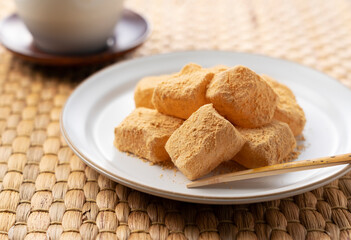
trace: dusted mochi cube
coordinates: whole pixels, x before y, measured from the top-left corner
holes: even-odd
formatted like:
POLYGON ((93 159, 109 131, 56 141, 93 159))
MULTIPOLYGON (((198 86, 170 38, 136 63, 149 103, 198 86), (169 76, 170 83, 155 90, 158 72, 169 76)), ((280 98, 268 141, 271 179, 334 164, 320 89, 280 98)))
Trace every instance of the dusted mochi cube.
MULTIPOLYGON (((134 99, 136 108, 140 107, 144 107, 148 108, 153 109, 155 108, 152 103, 152 98, 154 90, 157 84, 163 80, 176 76, 178 76, 182 73, 190 73, 194 71, 197 71, 202 69, 202 67, 196 64, 189 64, 184 67, 180 73, 174 74, 155 76, 150 76, 142 78, 137 84, 135 88, 134 95, 134 99)), ((224 65, 216 65, 216 66, 209 68, 209 72, 216 74, 216 73, 224 71, 230 68, 224 65)))
POLYGON ((287 86, 283 84, 278 82, 272 78, 267 75, 261 75, 263 79, 267 81, 267 82, 277 94, 279 99, 273 118, 282 122, 287 123, 295 136, 297 136, 301 134, 304 128, 306 121, 305 115, 303 109, 299 105, 296 100, 295 96, 291 90, 287 86))
POLYGON ((206 87, 213 77, 214 73, 212 73, 198 65, 194 64, 188 64, 182 69, 180 73, 170 78, 161 81, 156 87, 153 94, 152 101, 153 104, 158 111, 162 113, 184 119, 186 119, 200 107, 208 102, 206 98, 206 87))
POLYGON ((154 109, 154 107, 152 103, 152 97, 154 89, 159 82, 172 76, 173 75, 163 75, 159 76, 151 76, 143 78, 137 83, 134 93, 134 99, 136 108, 140 107, 144 107, 152 109, 154 109))
POLYGON ((270 122, 273 118, 274 112, 276 108, 278 97, 276 93, 272 89, 261 77, 247 67, 241 66, 236 66, 225 71, 217 73, 209 85, 206 95, 209 100, 214 106, 217 111, 235 125, 248 128, 254 128, 262 126, 270 122))
POLYGON ((229 67, 225 65, 220 65, 222 64, 214 66, 210 68, 209 67, 209 71, 214 73, 215 74, 220 72, 225 71, 229 69, 229 67))
POLYGON ((288 154, 292 152, 296 145, 296 141, 294 137, 292 132, 287 124, 276 120, 273 120, 272 122, 262 127, 253 129, 241 128, 237 128, 241 134, 247 141, 239 152, 233 159, 245 167, 250 168, 254 168, 277 164, 282 162, 288 155, 288 154))
MULTIPOLYGON (((202 67, 196 64, 191 63, 187 65, 178 73, 166 75, 154 76, 150 76, 142 78, 137 84, 134 92, 134 96, 135 104, 136 108, 140 107, 144 107, 148 108, 153 109, 155 108, 153 104, 152 103, 152 98, 154 90, 158 83, 159 83, 163 80, 169 79, 169 78, 178 76, 183 73, 189 73, 203 69, 202 68, 202 67)), ((218 68, 218 70, 224 68, 219 65, 218 65, 216 69, 218 68)))
POLYGON ((181 69, 179 73, 175 74, 177 75, 180 76, 178 75, 187 74, 191 74, 191 73, 199 71, 204 70, 200 65, 193 63, 189 63, 187 64, 181 69))
POLYGON ((183 122, 183 120, 179 119, 159 113, 155 110, 144 108, 137 108, 129 115, 115 128, 115 137, 114 144, 120 151, 129 152, 155 163, 170 160, 169 156, 165 149, 165 144, 171 135, 183 122))
POLYGON ((224 118, 213 108, 212 104, 208 104, 201 107, 188 118, 171 136, 167 142, 165 147, 175 165, 188 179, 193 180, 201 177, 212 171, 215 168, 222 162, 232 159, 237 152, 241 149, 245 141, 236 128, 228 121, 224 118))

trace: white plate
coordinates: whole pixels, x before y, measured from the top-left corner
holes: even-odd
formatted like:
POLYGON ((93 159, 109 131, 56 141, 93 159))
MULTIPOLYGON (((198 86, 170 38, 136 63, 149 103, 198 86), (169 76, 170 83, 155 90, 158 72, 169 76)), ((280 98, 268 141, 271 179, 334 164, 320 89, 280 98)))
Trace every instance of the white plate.
POLYGON ((191 202, 225 204, 258 202, 281 198, 304 192, 321 186, 343 175, 350 169, 350 165, 344 165, 281 175, 195 189, 189 189, 185 187, 189 181, 179 172, 171 170, 162 170, 158 165, 151 166, 146 162, 119 151, 113 147, 114 129, 134 108, 133 91, 137 81, 144 76, 164 74, 179 71, 182 66, 190 62, 194 62, 206 67, 222 64, 230 66, 241 64, 249 67, 258 73, 265 73, 289 86, 295 93, 306 114, 307 122, 304 132, 306 149, 300 155, 299 160, 351 152, 351 94, 350 90, 335 80, 319 72, 292 62, 271 58, 264 56, 242 53, 211 51, 197 51, 173 53, 146 57, 125 62, 111 66, 91 76, 78 87, 68 99, 62 113, 61 124, 61 129, 66 140, 75 153, 87 164, 101 173, 122 184, 141 191, 168 198, 191 202))

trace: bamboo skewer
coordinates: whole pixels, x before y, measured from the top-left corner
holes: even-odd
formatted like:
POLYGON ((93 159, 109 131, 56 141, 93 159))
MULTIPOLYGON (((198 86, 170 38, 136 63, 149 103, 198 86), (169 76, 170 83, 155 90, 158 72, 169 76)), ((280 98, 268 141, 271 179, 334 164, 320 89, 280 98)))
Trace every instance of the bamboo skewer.
POLYGON ((205 186, 214 184, 230 182, 241 180, 251 179, 260 177, 271 176, 286 173, 298 171, 314 169, 333 166, 351 163, 351 153, 340 155, 325 157, 308 160, 298 161, 279 164, 268 166, 236 172, 218 175, 211 177, 195 181, 188 184, 187 183, 187 187, 190 188, 205 186))

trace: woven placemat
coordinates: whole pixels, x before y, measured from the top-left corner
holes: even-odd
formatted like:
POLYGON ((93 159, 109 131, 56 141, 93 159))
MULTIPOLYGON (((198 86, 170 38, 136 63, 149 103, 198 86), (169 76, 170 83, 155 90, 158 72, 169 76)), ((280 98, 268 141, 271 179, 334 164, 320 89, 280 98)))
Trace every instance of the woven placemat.
MULTIPOLYGON (((83 68, 46 68, 21 61, 0 47, 0 239, 196 239, 351 239, 351 175, 347 175, 322 188, 286 199, 247 205, 225 206, 190 204, 159 198, 129 189, 106 178, 85 165, 78 157, 74 155, 61 136, 59 128, 59 117, 63 104, 77 84, 90 74, 105 65, 83 68)), ((153 31, 147 42, 134 52, 116 61, 142 56, 181 50, 212 49, 252 52, 293 60, 325 72, 351 88, 351 29, 351 0, 291 0, 238 0, 234 1, 192 0, 129 0, 126 6, 147 16, 153 27, 153 31)), ((13 1, 0 0, 0 18, 13 11, 13 1)))

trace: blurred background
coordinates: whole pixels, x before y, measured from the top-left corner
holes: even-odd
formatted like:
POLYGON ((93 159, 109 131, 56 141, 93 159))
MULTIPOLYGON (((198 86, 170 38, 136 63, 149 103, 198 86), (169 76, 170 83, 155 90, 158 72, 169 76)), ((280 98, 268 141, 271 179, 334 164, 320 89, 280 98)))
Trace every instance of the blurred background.
MULTIPOLYGON (((215 49, 235 51, 252 52, 276 57, 289 59, 312 67, 327 73, 350 87, 350 82, 346 81, 347 73, 351 68, 350 63, 341 60, 350 58, 351 54, 350 46, 351 42, 351 2, 343 0, 328 1, 324 0, 227 0, 220 0, 216 1, 206 0, 197 1, 193 0, 125 0, 125 6, 145 16, 152 24, 152 33, 142 47, 131 53, 130 57, 136 57, 164 52, 180 51, 202 49, 215 49)), ((4 17, 14 10, 14 1, 0 0, 0 18, 4 17)))

